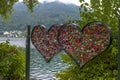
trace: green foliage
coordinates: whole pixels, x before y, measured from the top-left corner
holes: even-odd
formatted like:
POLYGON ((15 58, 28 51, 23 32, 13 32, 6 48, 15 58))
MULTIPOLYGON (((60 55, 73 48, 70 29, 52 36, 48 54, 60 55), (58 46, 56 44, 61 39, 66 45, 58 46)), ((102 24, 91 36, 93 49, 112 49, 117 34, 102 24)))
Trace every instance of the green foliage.
POLYGON ((23 3, 27 5, 28 9, 32 12, 33 12, 33 8, 38 4, 39 4, 38 0, 23 0, 23 3))
POLYGON ((104 23, 111 27, 111 31, 112 30, 114 35, 117 35, 118 33, 118 19, 120 16, 120 1, 118 0, 90 0, 90 4, 90 5, 88 5, 89 3, 87 2, 85 2, 83 1, 80 7, 80 17, 82 18, 82 22, 79 22, 80 26, 83 26, 89 22, 95 21, 99 21, 104 23))
POLYGON ((13 7, 14 3, 15 3, 19 0, 0 0, 0 16, 2 16, 6 19, 8 19, 8 17, 12 14, 13 10, 13 7))
MULTIPOLYGON (((5 20, 8 20, 13 12, 13 5, 20 0, 2 0, 0 1, 0 16, 2 16, 5 20)), ((33 8, 38 4, 38 0, 23 0, 23 3, 26 4, 27 7, 28 7, 28 8, 31 12, 33 12, 33 8)), ((0 18, 2 18, 0 17, 0 18)))
POLYGON ((10 45, 8 39, 6 42, 0 43, 0 78, 2 76, 3 77, 8 79, 6 80, 24 80, 25 74, 25 52, 22 48, 10 45))

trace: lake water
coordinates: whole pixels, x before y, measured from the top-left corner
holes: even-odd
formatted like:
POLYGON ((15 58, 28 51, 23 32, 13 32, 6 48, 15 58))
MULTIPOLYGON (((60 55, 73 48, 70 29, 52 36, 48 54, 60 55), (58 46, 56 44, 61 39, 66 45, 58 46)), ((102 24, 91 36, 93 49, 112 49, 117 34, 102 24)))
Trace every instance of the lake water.
MULTIPOLYGON (((30 55, 30 78, 34 79, 35 80, 60 80, 55 77, 55 73, 59 72, 61 69, 64 69, 68 66, 64 64, 63 65, 62 60, 59 54, 55 55, 55 57, 48 63, 46 63, 44 59, 39 52, 35 49, 33 45, 31 43, 31 49, 32 47, 30 55)), ((25 47, 26 41, 26 39, 24 38, 0 38, 0 43, 3 42, 4 42, 8 39, 10 40, 10 44, 13 45, 24 47, 25 47)))

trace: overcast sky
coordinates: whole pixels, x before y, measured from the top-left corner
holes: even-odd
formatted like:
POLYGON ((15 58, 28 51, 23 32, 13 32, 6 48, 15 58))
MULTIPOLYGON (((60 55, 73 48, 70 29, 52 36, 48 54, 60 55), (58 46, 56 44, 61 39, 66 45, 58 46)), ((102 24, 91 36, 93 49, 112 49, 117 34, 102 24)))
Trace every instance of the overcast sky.
MULTIPOLYGON (((79 0, 37 0, 42 3, 42 2, 46 1, 47 2, 58 1, 66 3, 71 3, 75 4, 79 6, 80 4, 79 0)), ((22 1, 24 0, 20 0, 18 1, 22 1)), ((88 1, 90 0, 85 0, 88 1)))

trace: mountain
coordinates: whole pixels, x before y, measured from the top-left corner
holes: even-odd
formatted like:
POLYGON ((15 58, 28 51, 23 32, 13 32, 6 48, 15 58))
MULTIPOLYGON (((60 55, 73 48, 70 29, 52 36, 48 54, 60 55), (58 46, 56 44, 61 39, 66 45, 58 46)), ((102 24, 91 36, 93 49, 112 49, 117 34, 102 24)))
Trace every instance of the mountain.
POLYGON ((80 19, 79 14, 79 6, 77 6, 73 4, 65 4, 60 2, 54 1, 56 2, 51 2, 49 3, 45 2, 38 5, 34 7, 34 12, 31 13, 28 9, 26 5, 24 3, 20 3, 20 2, 15 4, 13 7, 14 11, 8 22, 2 21, 0 21, 0 29, 5 30, 25 30, 25 26, 27 25, 31 25, 33 28, 35 25, 39 25, 42 24, 46 26, 47 26, 48 29, 51 25, 56 24, 61 24, 67 22, 69 21, 67 20, 76 20, 80 19))

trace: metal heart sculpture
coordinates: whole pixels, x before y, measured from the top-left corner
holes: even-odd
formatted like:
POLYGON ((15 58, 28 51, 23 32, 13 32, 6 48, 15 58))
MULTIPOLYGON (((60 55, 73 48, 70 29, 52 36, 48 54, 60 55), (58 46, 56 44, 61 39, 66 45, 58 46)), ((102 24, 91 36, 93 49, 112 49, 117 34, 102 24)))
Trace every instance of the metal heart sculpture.
POLYGON ((92 59, 99 55, 100 54, 107 49, 110 45, 112 41, 111 33, 110 32, 109 28, 105 25, 99 22, 94 22, 87 24, 82 30, 77 26, 73 24, 65 24, 60 27, 58 35, 58 40, 62 49, 66 51, 68 55, 74 59, 77 64, 81 67, 92 59))
POLYGON ((32 29, 31 40, 33 44, 36 48, 43 56, 45 58, 46 62, 49 62, 54 56, 54 55, 60 51, 59 48, 59 44, 57 40, 58 33, 59 25, 55 25, 51 26, 49 30, 47 31, 45 27, 42 25, 37 25, 39 26, 35 26, 33 30, 32 29))

